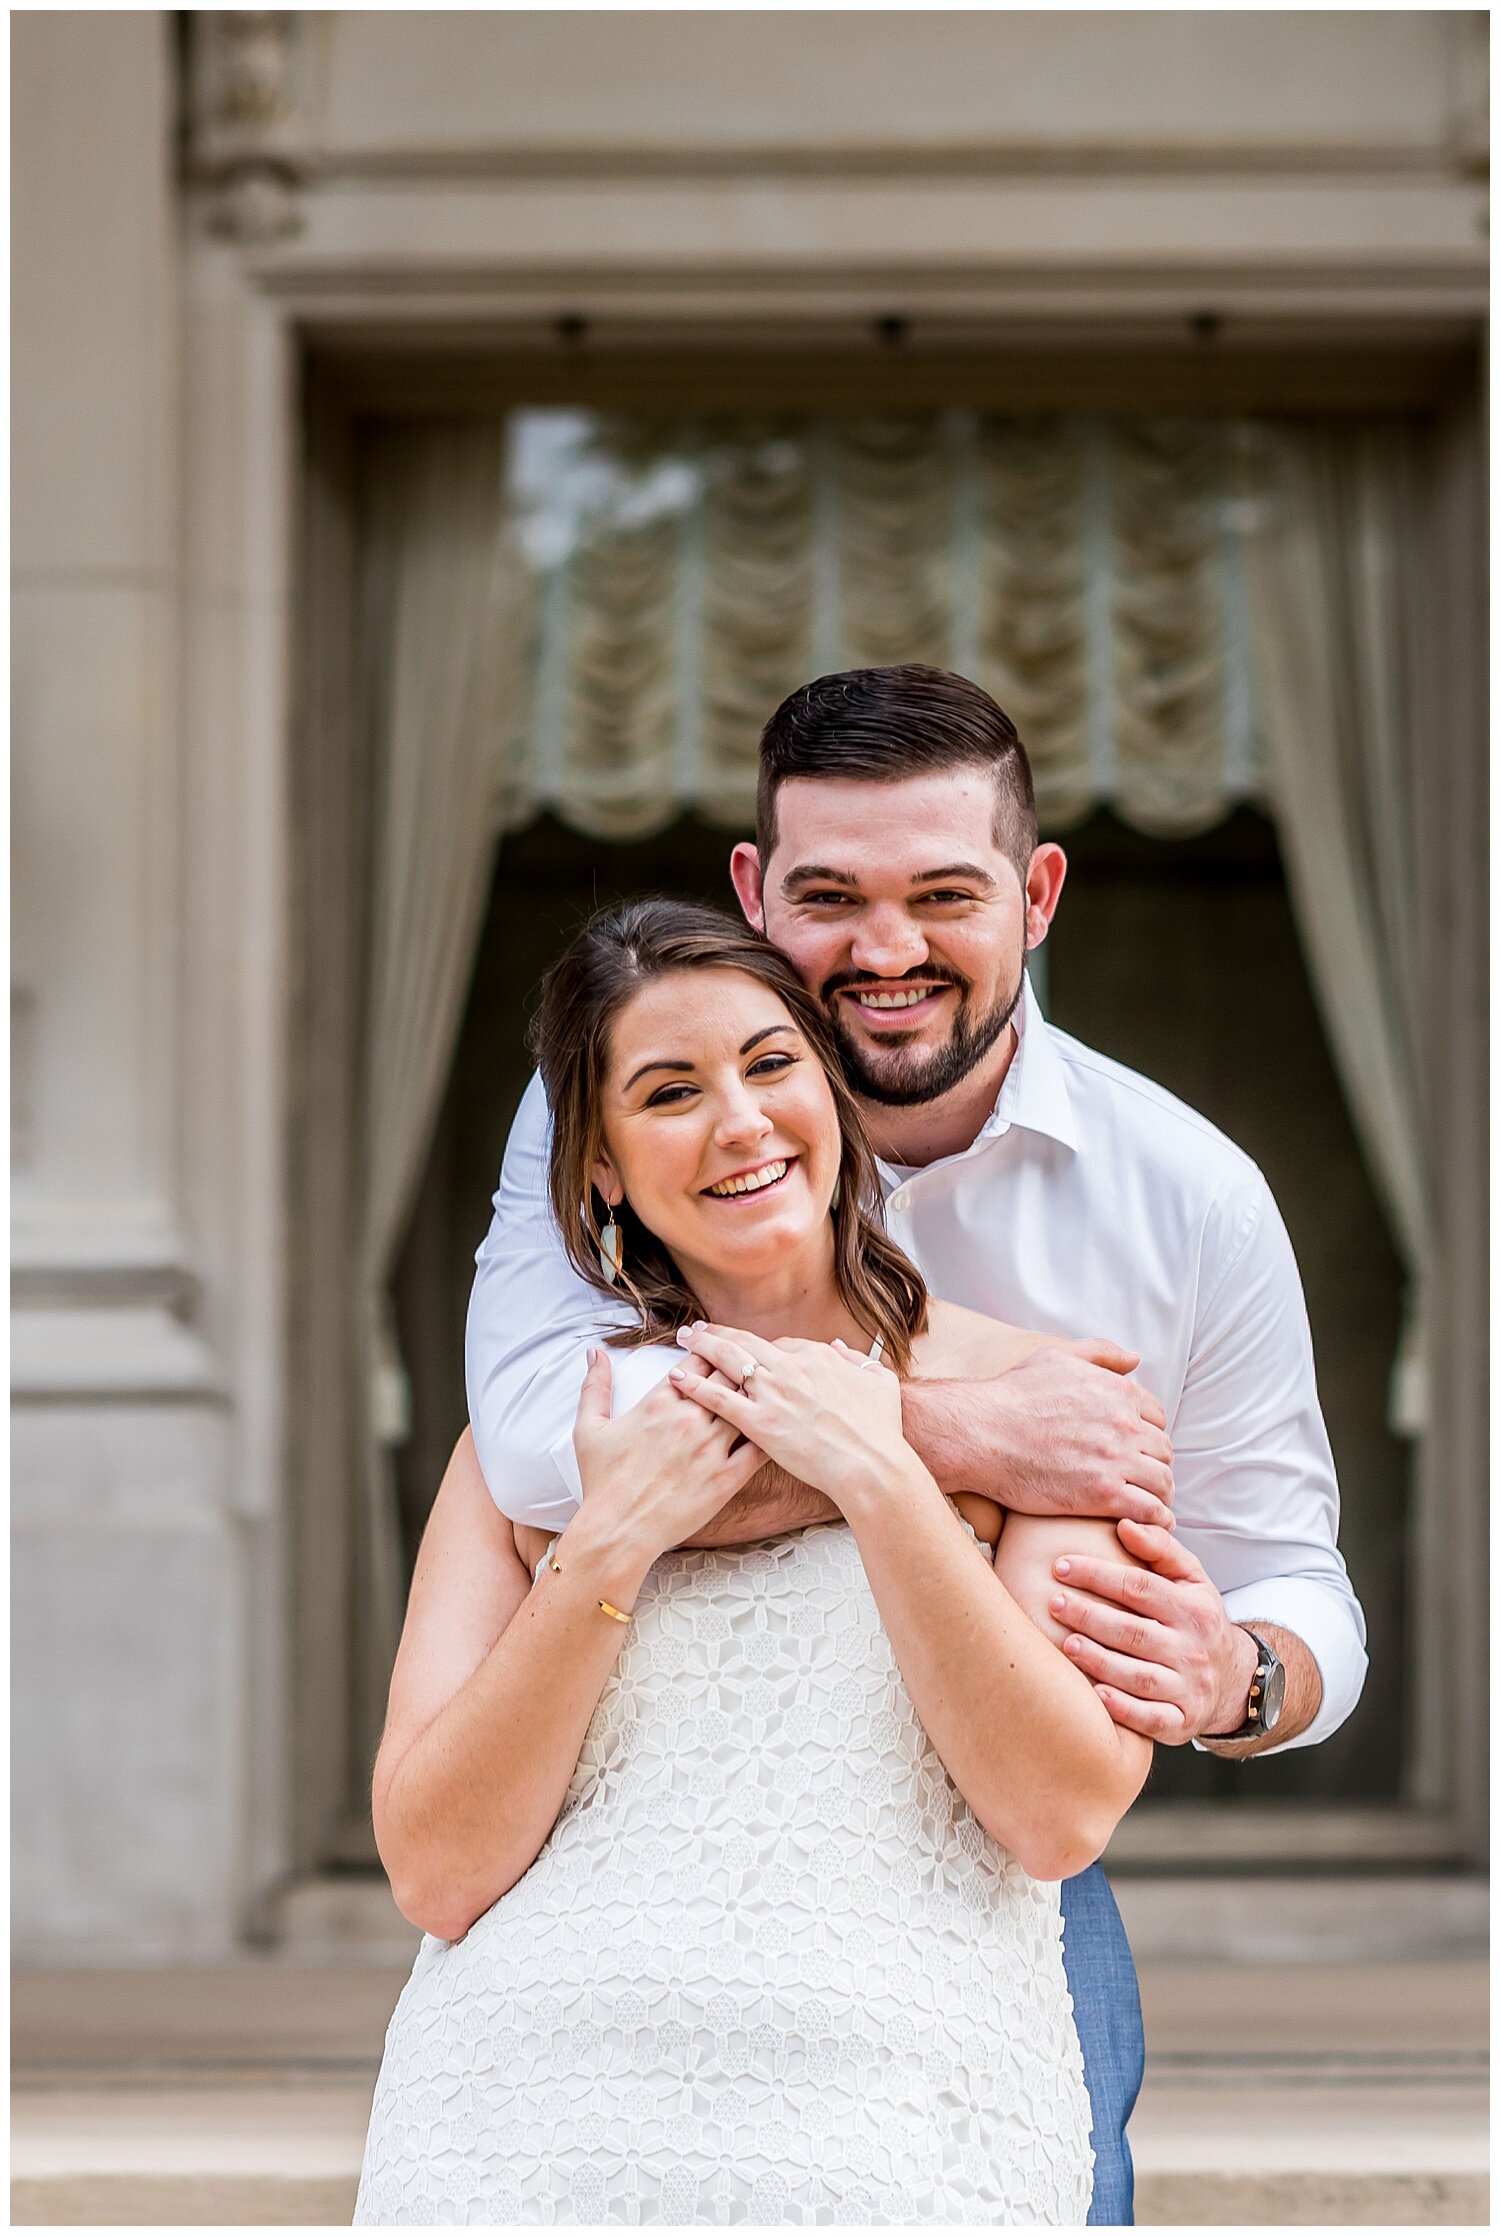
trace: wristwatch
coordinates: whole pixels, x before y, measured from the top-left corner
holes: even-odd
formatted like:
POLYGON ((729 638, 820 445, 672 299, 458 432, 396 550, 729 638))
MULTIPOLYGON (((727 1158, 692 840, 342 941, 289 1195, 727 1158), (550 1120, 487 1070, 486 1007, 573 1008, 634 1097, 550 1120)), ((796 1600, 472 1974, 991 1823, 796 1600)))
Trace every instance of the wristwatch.
POLYGON ((1230 1731, 1203 1734, 1208 1742, 1237 1742, 1260 1737, 1275 1731, 1283 1710, 1286 1679, 1285 1666, 1271 1645, 1248 1624, 1241 1624, 1258 1648, 1258 1657, 1249 1692, 1247 1715, 1239 1727, 1230 1731))

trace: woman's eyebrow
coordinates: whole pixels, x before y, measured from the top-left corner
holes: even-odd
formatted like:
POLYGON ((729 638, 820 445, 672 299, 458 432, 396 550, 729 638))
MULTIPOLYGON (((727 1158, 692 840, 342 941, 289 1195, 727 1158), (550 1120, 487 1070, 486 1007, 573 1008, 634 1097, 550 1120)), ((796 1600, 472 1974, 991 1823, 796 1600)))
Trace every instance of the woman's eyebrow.
POLYGON ((624 1084, 624 1091, 628 1091, 637 1081, 650 1072, 660 1070, 676 1072, 692 1072, 697 1068, 692 1061, 687 1059, 654 1059, 640 1066, 624 1084))
MULTIPOLYGON (((694 1073, 697 1067, 691 1059, 652 1059, 640 1067, 625 1081, 623 1091, 627 1091, 645 1075, 657 1070, 681 1073, 694 1073)), ((792 1020, 787 1020, 765 1026, 750 1036, 742 1045, 739 1054, 745 1055, 766 1038, 779 1033, 797 1032, 798 1028, 792 1020)))

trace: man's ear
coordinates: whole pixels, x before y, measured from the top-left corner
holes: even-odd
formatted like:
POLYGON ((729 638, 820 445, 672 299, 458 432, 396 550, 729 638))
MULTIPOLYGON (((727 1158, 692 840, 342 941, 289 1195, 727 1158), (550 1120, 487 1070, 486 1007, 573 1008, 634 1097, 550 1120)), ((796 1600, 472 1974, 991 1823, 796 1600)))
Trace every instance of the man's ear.
POLYGON ((1069 859, 1059 846, 1049 842, 1036 849, 1026 870, 1026 947, 1039 949, 1057 912, 1057 903, 1062 897, 1062 882, 1069 872, 1069 859))
POLYGON ((764 902, 761 864, 757 847, 748 842, 740 842, 733 848, 730 865, 731 879, 743 913, 750 924, 759 931, 765 932, 764 902))
POLYGON ((1060 899, 1067 870, 1066 856, 1060 846, 1049 842, 1038 846, 1031 855, 1026 883, 1025 943, 1028 950, 1040 945, 1046 936, 1060 899))

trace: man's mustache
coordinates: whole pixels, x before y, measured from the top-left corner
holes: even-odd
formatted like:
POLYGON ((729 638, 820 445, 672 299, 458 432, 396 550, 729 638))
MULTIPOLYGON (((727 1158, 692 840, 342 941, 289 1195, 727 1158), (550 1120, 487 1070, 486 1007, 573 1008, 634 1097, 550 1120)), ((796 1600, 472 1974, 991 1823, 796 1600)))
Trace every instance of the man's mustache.
POLYGON ((825 1001, 846 990, 888 991, 897 986, 909 983, 950 985, 962 993, 968 991, 969 981, 951 969, 928 966, 908 972, 899 978, 875 977, 853 972, 838 973, 822 983, 821 996, 825 1001))

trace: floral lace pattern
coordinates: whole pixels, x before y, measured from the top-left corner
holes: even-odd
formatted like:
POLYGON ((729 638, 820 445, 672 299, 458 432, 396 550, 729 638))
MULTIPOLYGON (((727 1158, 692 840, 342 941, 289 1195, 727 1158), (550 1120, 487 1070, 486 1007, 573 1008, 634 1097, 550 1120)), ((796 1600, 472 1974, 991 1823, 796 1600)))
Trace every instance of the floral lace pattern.
POLYGON ((1090 2114, 1063 1967, 1058 1888, 1033 1881, 976 1823, 927 1740, 901 1679, 850 1531, 835 1523, 758 1547, 671 1554, 650 1573, 623 1653, 599 1703, 556 1827, 530 1871, 455 1944, 426 1938, 389 2026, 354 2220, 375 2225, 1081 2224, 1091 2194, 1090 2114))

